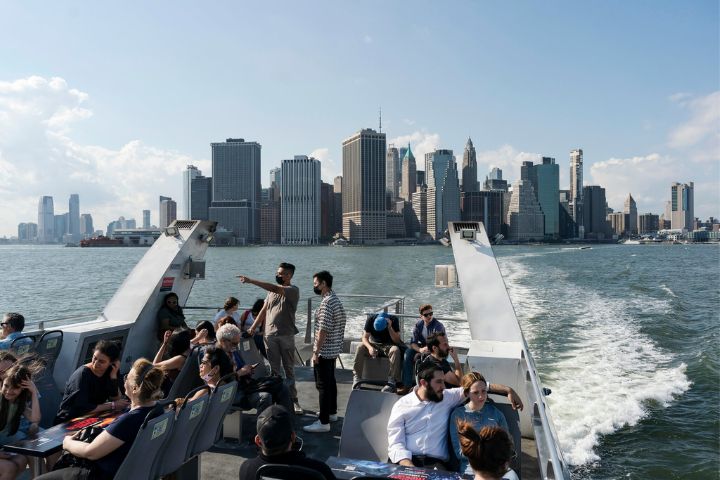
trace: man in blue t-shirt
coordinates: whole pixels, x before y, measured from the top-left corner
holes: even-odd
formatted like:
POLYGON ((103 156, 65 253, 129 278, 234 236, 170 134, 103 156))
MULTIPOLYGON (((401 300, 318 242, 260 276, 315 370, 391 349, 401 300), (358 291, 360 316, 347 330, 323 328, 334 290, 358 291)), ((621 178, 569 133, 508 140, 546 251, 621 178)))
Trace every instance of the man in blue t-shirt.
POLYGON ((403 370, 402 377, 404 386, 411 386, 415 384, 414 373, 414 364, 416 359, 422 354, 429 353, 427 346, 427 340, 428 336, 434 333, 445 333, 445 328, 441 322, 434 318, 433 306, 429 304, 424 304, 419 307, 420 318, 416 323, 414 327, 410 347, 405 352, 403 364, 403 370))

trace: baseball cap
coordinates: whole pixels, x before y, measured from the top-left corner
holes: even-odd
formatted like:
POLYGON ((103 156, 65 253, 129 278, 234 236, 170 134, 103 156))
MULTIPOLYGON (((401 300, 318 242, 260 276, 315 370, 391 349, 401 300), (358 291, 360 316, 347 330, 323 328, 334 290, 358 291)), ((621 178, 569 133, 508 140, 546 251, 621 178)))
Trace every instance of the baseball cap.
POLYGON ((258 417, 256 425, 257 429, 257 433, 265 448, 269 449, 273 449, 289 445, 294 430, 292 420, 290 414, 287 409, 279 405, 272 405, 264 410, 258 417))

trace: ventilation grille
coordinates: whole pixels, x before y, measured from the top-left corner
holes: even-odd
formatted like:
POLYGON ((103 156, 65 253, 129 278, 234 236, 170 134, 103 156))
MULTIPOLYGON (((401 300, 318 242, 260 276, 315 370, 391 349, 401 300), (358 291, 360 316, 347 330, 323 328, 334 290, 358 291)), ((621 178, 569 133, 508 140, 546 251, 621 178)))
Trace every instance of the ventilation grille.
POLYGON ((472 230, 479 231, 479 223, 477 222, 453 222, 454 230, 457 233, 463 230, 471 229, 472 230))
POLYGON ((176 220, 173 225, 179 229, 189 230, 193 228, 198 222, 199 221, 193 220, 176 220))

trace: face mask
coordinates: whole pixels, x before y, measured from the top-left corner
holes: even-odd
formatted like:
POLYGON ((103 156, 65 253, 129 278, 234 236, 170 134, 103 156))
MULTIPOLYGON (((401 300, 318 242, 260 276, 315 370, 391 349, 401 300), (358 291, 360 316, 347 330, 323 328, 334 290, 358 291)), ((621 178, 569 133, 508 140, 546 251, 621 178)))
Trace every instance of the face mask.
POLYGON ((314 287, 313 290, 316 295, 321 295, 322 293, 321 289, 318 287, 314 287))
POLYGON ((284 283, 284 280, 282 276, 277 275, 275 278, 277 283, 281 285, 284 283))
POLYGON ((207 374, 202 376, 201 377, 204 382, 207 383, 211 380, 213 376, 211 372, 207 374))

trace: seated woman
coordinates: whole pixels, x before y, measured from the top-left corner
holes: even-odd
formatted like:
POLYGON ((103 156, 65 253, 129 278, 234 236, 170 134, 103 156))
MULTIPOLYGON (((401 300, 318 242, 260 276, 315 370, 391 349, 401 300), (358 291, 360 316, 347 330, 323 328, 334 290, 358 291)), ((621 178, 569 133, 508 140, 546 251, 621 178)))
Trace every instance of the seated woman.
MULTIPOLYGON (((254 303, 251 309, 244 311, 240 318, 239 325, 244 337, 249 335, 247 332, 252 325, 255 319, 264 306, 264 299, 257 299, 254 303)), ((262 327, 255 331, 253 338, 256 345, 260 353, 266 358, 267 358, 264 341, 262 327)))
POLYGON ((182 309, 179 305, 179 299, 176 293, 171 292, 166 294, 163 300, 163 306, 159 309, 157 314, 158 330, 158 340, 162 341, 165 331, 169 330, 184 329, 190 329, 186 323, 182 309))
MULTIPOLYGON (((15 364, 6 371, 0 392, 0 445, 12 443, 28 437, 30 425, 39 423, 41 419, 38 390, 32 380, 32 376, 42 368, 33 364, 15 364)), ((0 479, 13 479, 24 470, 27 464, 26 456, 9 454, 0 451, 0 479)))
POLYGON ((458 421, 458 431, 462 453, 469 461, 475 480, 519 480, 515 472, 509 469, 510 462, 516 455, 512 440, 506 430, 496 426, 485 426, 478 432, 470 422, 458 421))
POLYGON ((466 404, 456 407, 450 415, 450 432, 452 448, 460 462, 460 473, 473 474, 467 457, 463 455, 462 445, 457 426, 459 422, 467 422, 476 430, 480 430, 486 426, 498 426, 508 432, 508 425, 503 413, 492 404, 487 402, 488 385, 483 375, 477 372, 471 372, 464 375, 460 381, 466 396, 469 400, 466 404))
POLYGON ((161 394, 160 389, 164 374, 162 370, 156 367, 146 359, 141 358, 135 361, 130 371, 126 376, 124 385, 126 393, 130 399, 130 410, 117 418, 110 424, 90 443, 79 441, 70 436, 64 437, 63 449, 74 455, 91 461, 89 467, 70 467, 57 470, 36 478, 45 480, 58 479, 83 479, 90 478, 103 480, 112 479, 127 455, 148 413, 152 410, 161 394))
POLYGON ((239 300, 234 297, 229 297, 224 301, 223 309, 217 312, 215 316, 214 321, 216 328, 219 328, 218 321, 224 317, 228 316, 232 317, 236 325, 240 320, 240 315, 238 311, 239 307, 239 300))
POLYGON ((91 361, 77 369, 70 377, 66 385, 57 415, 53 423, 57 424, 65 422, 73 418, 89 414, 112 410, 122 410, 128 406, 128 401, 120 398, 120 392, 118 386, 118 379, 120 348, 116 343, 102 340, 96 344, 91 361))
POLYGON ((213 323, 206 320, 198 323, 195 328, 195 336, 191 340, 191 345, 198 345, 206 343, 214 343, 216 340, 215 333, 215 329, 213 323))
MULTIPOLYGON (((204 354, 199 364, 199 374, 203 381, 210 387, 211 391, 215 390, 223 377, 233 372, 232 362, 226 353, 221 349, 215 346, 209 346, 204 349, 204 354)), ((199 398, 208 392, 205 390, 201 390, 188 400, 193 400, 199 398)))
POLYGON ((173 383, 183 367, 191 349, 191 330, 180 330, 175 332, 166 331, 164 335, 163 341, 153 361, 154 365, 161 368, 164 372, 165 376, 162 387, 164 395, 168 394, 173 383))

